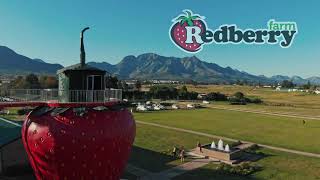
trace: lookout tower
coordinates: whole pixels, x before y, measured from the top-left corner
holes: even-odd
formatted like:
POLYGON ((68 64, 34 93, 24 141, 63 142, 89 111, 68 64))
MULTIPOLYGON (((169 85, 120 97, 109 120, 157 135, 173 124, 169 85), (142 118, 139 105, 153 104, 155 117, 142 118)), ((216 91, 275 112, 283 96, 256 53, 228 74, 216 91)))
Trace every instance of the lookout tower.
POLYGON ((88 26, 81 31, 80 36, 80 63, 58 70, 57 72, 59 80, 59 98, 61 102, 86 102, 99 101, 99 99, 103 99, 105 87, 105 81, 104 83, 106 71, 90 66, 86 64, 86 58, 84 44, 84 32, 90 28, 88 26))

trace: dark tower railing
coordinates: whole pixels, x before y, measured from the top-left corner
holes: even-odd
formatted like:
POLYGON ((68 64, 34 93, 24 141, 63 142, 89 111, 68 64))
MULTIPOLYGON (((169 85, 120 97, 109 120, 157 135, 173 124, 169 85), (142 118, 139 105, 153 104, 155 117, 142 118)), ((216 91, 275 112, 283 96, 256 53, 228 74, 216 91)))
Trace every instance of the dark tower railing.
POLYGON ((84 44, 84 36, 83 36, 85 31, 89 29, 89 27, 84 28, 81 32, 80 37, 81 40, 79 41, 81 41, 80 44, 80 60, 81 66, 84 66, 85 64, 85 57, 86 59, 84 44))

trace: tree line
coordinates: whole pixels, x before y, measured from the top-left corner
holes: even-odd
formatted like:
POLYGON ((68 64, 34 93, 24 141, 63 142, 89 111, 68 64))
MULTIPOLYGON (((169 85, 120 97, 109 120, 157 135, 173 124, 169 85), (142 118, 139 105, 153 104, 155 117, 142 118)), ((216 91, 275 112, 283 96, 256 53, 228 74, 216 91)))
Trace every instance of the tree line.
POLYGON ((124 90, 123 91, 123 98, 131 100, 140 99, 145 99, 143 100, 149 99, 174 100, 196 100, 198 96, 198 93, 196 92, 191 91, 191 92, 187 90, 186 85, 181 88, 177 88, 172 85, 155 85, 150 87, 149 91, 140 91, 141 86, 140 82, 136 82, 133 89, 129 90, 122 87, 119 88, 124 90))
POLYGON ((19 76, 14 79, 9 85, 9 88, 14 89, 41 89, 58 88, 58 81, 56 77, 54 76, 42 75, 38 76, 34 74, 29 74, 25 76, 19 76))
MULTIPOLYGON (((14 89, 41 89, 58 88, 58 80, 56 76, 44 75, 40 75, 32 74, 32 73, 25 76, 17 76, 14 80, 10 82, 9 87, 9 88, 14 89)), ((118 78, 114 76, 107 76, 105 79, 106 88, 112 88, 119 89, 128 90, 129 88, 128 84, 124 81, 118 80, 118 78)), ((134 88, 139 89, 141 88, 141 82, 137 81, 134 88)))
POLYGON ((150 87, 149 91, 142 92, 137 89, 132 91, 129 91, 123 90, 123 96, 124 98, 129 100, 140 99, 150 99, 173 100, 196 100, 219 101, 226 101, 230 103, 231 104, 243 104, 252 103, 259 104, 263 102, 260 98, 254 97, 249 97, 245 96, 242 92, 236 92, 236 93, 232 95, 228 95, 218 92, 211 92, 203 96, 198 96, 200 95, 196 92, 192 91, 188 91, 187 87, 185 86, 178 88, 172 85, 155 85, 150 87))
POLYGON ((302 89, 309 90, 313 90, 317 89, 317 86, 313 84, 309 83, 311 82, 309 81, 305 84, 299 85, 299 86, 291 81, 289 80, 285 80, 280 83, 280 84, 282 88, 287 88, 289 89, 297 87, 297 88, 302 89))

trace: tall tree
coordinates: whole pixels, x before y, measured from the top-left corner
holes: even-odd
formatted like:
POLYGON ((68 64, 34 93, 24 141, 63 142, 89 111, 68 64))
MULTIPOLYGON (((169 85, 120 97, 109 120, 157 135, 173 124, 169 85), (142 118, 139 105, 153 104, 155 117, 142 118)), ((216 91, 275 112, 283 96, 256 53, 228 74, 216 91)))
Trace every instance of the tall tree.
POLYGON ((311 89, 311 84, 309 80, 306 85, 305 83, 303 86, 304 89, 311 89))
POLYGON ((128 84, 124 81, 121 82, 121 86, 123 90, 124 91, 128 91, 128 84))
POLYGON ((243 99, 244 98, 244 94, 241 92, 236 92, 234 95, 235 98, 239 99, 243 99))
POLYGON ((12 82, 11 82, 9 87, 15 89, 23 89, 25 85, 25 81, 23 77, 21 76, 16 77, 12 82))
POLYGON ((57 88, 58 86, 58 82, 57 78, 53 76, 49 76, 49 78, 48 76, 45 82, 45 87, 48 88, 57 88))
POLYGON ((140 91, 142 85, 140 81, 138 79, 135 84, 135 88, 139 91, 140 91))
POLYGON ((105 80, 106 88, 120 88, 118 85, 119 80, 118 79, 116 76, 107 76, 105 80))
POLYGON ((282 81, 281 86, 285 88, 292 88, 296 85, 291 81, 287 80, 283 80, 285 81, 282 81))
POLYGON ((27 75, 25 79, 25 83, 26 83, 24 88, 29 89, 39 89, 40 87, 40 85, 38 77, 34 74, 31 74, 27 75))

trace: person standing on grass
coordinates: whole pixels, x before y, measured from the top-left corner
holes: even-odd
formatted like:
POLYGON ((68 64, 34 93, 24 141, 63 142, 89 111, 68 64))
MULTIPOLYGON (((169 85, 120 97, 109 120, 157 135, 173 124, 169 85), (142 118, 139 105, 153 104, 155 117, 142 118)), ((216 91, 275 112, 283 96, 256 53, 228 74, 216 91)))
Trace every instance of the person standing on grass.
POLYGON ((201 153, 203 153, 202 150, 202 146, 200 142, 198 140, 197 146, 199 149, 201 153))
POLYGON ((176 157, 177 151, 177 149, 174 145, 172 152, 173 157, 176 157))
POLYGON ((306 121, 304 120, 302 122, 304 126, 306 123, 306 121))
POLYGON ((181 147, 180 154, 181 162, 184 162, 185 152, 184 147, 181 147))

